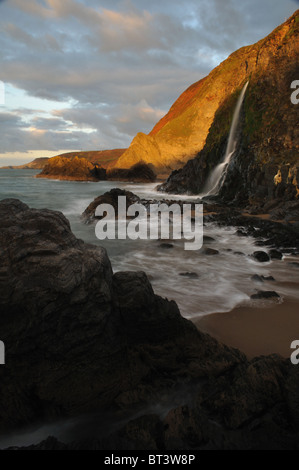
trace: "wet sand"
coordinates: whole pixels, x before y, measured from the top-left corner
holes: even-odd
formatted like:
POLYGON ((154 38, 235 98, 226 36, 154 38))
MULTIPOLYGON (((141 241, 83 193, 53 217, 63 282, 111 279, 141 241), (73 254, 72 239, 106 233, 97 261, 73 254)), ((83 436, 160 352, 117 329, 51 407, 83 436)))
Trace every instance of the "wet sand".
POLYGON ((193 321, 199 330, 208 333, 226 345, 238 348, 242 351, 250 358, 261 355, 267 355, 273 353, 277 353, 286 358, 290 357, 292 350, 290 348, 292 341, 299 340, 299 302, 293 299, 289 299, 281 303, 269 302, 266 307, 260 306, 240 306, 227 313, 217 313, 201 317, 193 321))

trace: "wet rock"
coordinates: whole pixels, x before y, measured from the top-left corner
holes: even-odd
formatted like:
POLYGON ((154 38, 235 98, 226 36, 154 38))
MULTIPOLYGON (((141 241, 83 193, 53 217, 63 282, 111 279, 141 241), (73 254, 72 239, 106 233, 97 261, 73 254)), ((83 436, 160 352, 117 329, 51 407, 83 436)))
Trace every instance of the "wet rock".
POLYGON ((182 272, 184 273, 179 273, 180 276, 186 277, 191 279, 195 279, 199 278, 198 274, 194 272, 182 272))
POLYGON ((118 168, 112 169, 107 172, 107 180, 122 181, 146 182, 152 182, 156 181, 156 175, 152 167, 154 166, 143 163, 137 163, 128 169, 124 169, 118 168))
POLYGON ((106 251, 102 248, 84 243, 72 234, 68 220, 60 212, 32 209, 17 200, 5 200, 0 202, 1 229, 0 236, 0 322, 1 340, 5 342, 7 364, 0 368, 0 403, 5 403, 5 407, 0 407, 0 433, 27 423, 76 415, 102 409, 111 406, 126 406, 152 398, 160 388, 167 388, 183 377, 199 377, 206 369, 219 370, 227 367, 227 361, 238 361, 243 355, 225 348, 222 352, 214 347, 216 342, 198 332, 192 323, 182 318, 176 304, 156 296, 145 274, 130 272, 113 274, 106 251))
POLYGON ((246 256, 245 253, 239 251, 235 251, 234 254, 238 256, 246 256))
POLYGON ((252 276, 251 275, 251 280, 255 282, 262 283, 264 282, 263 276, 261 276, 256 274, 252 276))
POLYGON ((137 203, 142 203, 139 197, 131 192, 117 188, 115 188, 95 198, 88 206, 85 210, 82 215, 83 220, 87 223, 93 222, 101 218, 95 215, 96 210, 99 205, 103 204, 107 204, 111 205, 114 209, 116 217, 118 216, 118 196, 126 196, 126 211, 130 205, 137 203))
POLYGON ((299 268, 299 263, 297 262, 289 262, 288 264, 297 268, 299 268))
POLYGON ((268 262, 270 261, 270 257, 269 256, 266 252, 262 251, 257 251, 253 253, 252 257, 257 261, 261 263, 268 262))
POLYGON ((275 281, 275 278, 272 276, 266 276, 260 275, 254 274, 256 275, 251 276, 251 280, 253 280, 255 282, 263 283, 265 281, 275 281))
POLYGON ((215 249, 210 248, 206 247, 208 248, 203 248, 200 252, 205 255, 210 256, 218 255, 219 253, 219 251, 215 249))
POLYGON ((239 228, 236 232, 236 236, 237 235, 241 237, 246 237, 247 235, 247 234, 244 230, 240 229, 239 228))
POLYGON ((5 434, 29 423, 46 422, 73 416, 98 413, 102 417, 103 410, 118 410, 110 430, 104 422, 99 436, 94 426, 89 430, 93 438, 64 444, 51 437, 33 449, 150 449, 162 451, 169 449, 191 449, 298 448, 299 408, 297 397, 299 370, 289 362, 276 355, 249 360, 242 353, 219 343, 208 335, 203 334, 190 322, 182 318, 176 305, 154 294, 152 287, 144 273, 125 272, 113 273, 105 250, 80 241, 72 233, 67 219, 60 212, 32 209, 17 200, 0 201, 0 322, 1 340, 5 341, 7 362, 0 370, 0 433, 5 434), (164 393, 167 397, 167 405, 159 415, 148 412, 149 407, 160 405, 164 393), (170 392, 180 385, 180 393, 175 400, 170 397, 170 392), (119 420, 119 410, 124 410, 129 417, 119 420), (145 409, 144 415, 136 416, 136 409, 145 409))
POLYGON ((160 248, 165 249, 171 249, 175 246, 173 244, 169 243, 161 243, 159 246, 160 248))
POLYGON ((265 281, 275 281, 275 278, 272 276, 262 276, 262 279, 265 281))
POLYGON ((273 249, 272 248, 269 252, 269 253, 271 260, 275 259, 277 260, 281 260, 283 257, 282 253, 280 251, 273 249))
POLYGON ((214 242, 216 241, 213 237, 205 235, 203 235, 203 242, 206 243, 214 242))
POLYGON ((251 295, 251 299, 265 299, 276 298, 280 298, 280 295, 278 294, 274 291, 259 291, 255 294, 251 295))

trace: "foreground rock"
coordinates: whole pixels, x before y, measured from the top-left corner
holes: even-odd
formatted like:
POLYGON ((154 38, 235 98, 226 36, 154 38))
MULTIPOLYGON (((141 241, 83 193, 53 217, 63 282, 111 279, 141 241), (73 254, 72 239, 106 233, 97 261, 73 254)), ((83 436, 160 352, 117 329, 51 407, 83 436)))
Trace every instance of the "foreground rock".
POLYGON ((6 346, 6 365, 0 368, 0 433, 4 434, 21 426, 91 413, 98 418, 98 427, 82 425, 81 434, 72 444, 60 444, 54 439, 49 439, 36 448, 160 449, 231 448, 297 448, 299 425, 299 409, 297 397, 299 382, 298 368, 276 356, 259 358, 249 362, 239 351, 223 346, 209 336, 199 332, 192 323, 182 318, 175 303, 156 297, 145 273, 121 272, 113 275, 105 249, 85 244, 72 234, 68 221, 60 212, 30 209, 18 200, 5 200, 0 203, 1 230, 0 235, 0 335, 6 346), (109 410, 112 421, 108 427, 103 417, 109 410), (161 414, 148 411, 153 404, 161 408, 161 414), (113 417, 116 412, 119 424, 113 423, 113 417))
POLYGON ((179 380, 189 380, 206 374, 207 368, 212 374, 217 373, 244 358, 240 353, 222 347, 216 348, 217 343, 208 337, 199 334, 193 325, 181 317, 175 303, 166 301, 154 294, 151 286, 144 273, 118 273, 113 275, 109 260, 104 249, 85 244, 72 234, 68 221, 61 213, 45 210, 30 209, 18 200, 5 200, 0 203, 1 233, 0 324, 1 340, 6 344, 6 366, 0 368, 1 387, 0 392, 0 430, 4 432, 21 424, 30 423, 38 419, 73 415, 109 406, 127 406, 134 403, 139 403, 155 395, 160 387, 167 387, 179 380), (190 369, 186 375, 186 363, 190 369))
POLYGON ((83 220, 87 223, 90 223, 100 218, 96 214, 96 210, 99 205, 103 204, 107 204, 111 205, 114 209, 116 217, 118 216, 118 197, 122 196, 126 197, 126 211, 130 205, 137 203, 142 203, 139 197, 130 191, 124 190, 117 188, 115 188, 99 196, 92 201, 85 210, 82 215, 83 220))

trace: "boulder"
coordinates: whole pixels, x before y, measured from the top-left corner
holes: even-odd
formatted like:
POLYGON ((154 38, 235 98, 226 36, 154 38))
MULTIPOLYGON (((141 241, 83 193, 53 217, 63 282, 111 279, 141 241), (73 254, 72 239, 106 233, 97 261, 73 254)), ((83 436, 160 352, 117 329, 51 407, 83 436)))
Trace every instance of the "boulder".
POLYGON ((255 294, 251 295, 251 299, 267 299, 276 298, 280 298, 280 295, 278 294, 274 291, 259 291, 255 294))
POLYGON ((126 211, 130 205, 137 203, 141 203, 140 198, 136 195, 129 191, 120 189, 119 188, 115 188, 97 197, 90 203, 83 213, 82 217, 86 223, 90 223, 95 221, 101 217, 96 216, 95 213, 98 206, 102 204, 107 204, 111 205, 114 209, 117 218, 118 212, 118 196, 126 196, 126 211))
POLYGON ((262 251, 257 251, 253 253, 252 257, 257 261, 261 263, 270 261, 270 257, 269 256, 266 252, 262 251))

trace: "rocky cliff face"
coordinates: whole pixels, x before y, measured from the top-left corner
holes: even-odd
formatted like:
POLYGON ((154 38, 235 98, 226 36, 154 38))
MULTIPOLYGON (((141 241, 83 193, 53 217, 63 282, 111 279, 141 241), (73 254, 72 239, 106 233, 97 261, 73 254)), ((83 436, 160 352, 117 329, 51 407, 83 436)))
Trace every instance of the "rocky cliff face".
POLYGON ((38 178, 50 178, 62 180, 87 181, 91 181, 106 180, 106 170, 95 163, 92 163, 85 158, 76 156, 72 158, 58 156, 50 159, 44 167, 41 173, 35 176, 38 178))
MULTIPOLYGON (((299 74, 298 63, 298 38, 299 10, 293 16, 264 39, 251 46, 241 48, 211 72, 209 76, 191 86, 174 104, 167 115, 157 124, 149 135, 138 134, 127 151, 116 161, 116 166, 126 168, 141 159, 158 167, 165 166, 176 168, 183 161, 187 161, 204 148, 204 155, 209 155, 201 165, 204 170, 204 177, 223 155, 233 111, 237 98, 244 84, 249 80, 249 85, 246 95, 243 135, 246 139, 244 147, 250 146, 251 152, 248 158, 262 165, 266 163, 280 164, 284 163, 294 165, 298 154, 298 126, 296 126, 298 109, 290 101, 291 90, 290 86, 292 81, 298 79, 299 74)), ((187 186, 189 190, 198 192, 202 185, 200 179, 199 184, 195 183, 195 188, 187 186)))
MULTIPOLYGON (((241 71, 246 68, 246 77, 249 81, 239 125, 239 142, 238 149, 231 163, 225 183, 220 194, 224 200, 250 204, 260 207, 273 200, 278 204, 283 200, 295 200, 299 193, 297 177, 299 145, 298 116, 298 106, 291 102, 291 84, 299 75, 298 57, 299 51, 298 33, 299 29, 299 10, 288 21, 274 31, 269 37, 249 48, 243 48, 228 59, 227 67, 232 59, 238 58, 241 71), (243 58, 239 57, 243 53, 243 58)), ((203 150, 180 170, 173 173, 161 189, 170 192, 180 192, 201 193, 212 170, 224 157, 231 121, 237 98, 241 90, 243 83, 231 94, 227 95, 224 101, 217 110, 203 150)))
POLYGON ((41 157, 33 160, 33 161, 23 165, 13 166, 9 166, 1 167, 0 169, 35 169, 40 170, 38 169, 43 169, 44 167, 47 163, 49 159, 46 157, 41 157))

